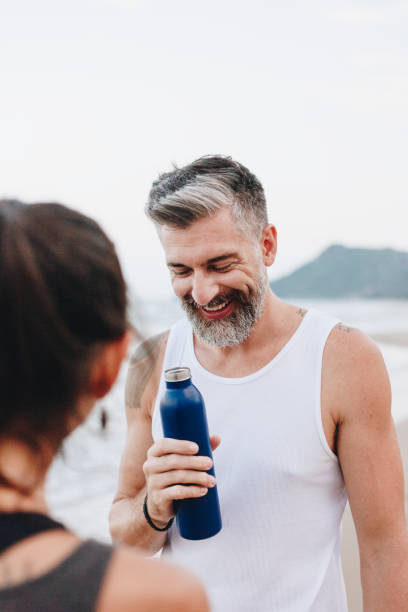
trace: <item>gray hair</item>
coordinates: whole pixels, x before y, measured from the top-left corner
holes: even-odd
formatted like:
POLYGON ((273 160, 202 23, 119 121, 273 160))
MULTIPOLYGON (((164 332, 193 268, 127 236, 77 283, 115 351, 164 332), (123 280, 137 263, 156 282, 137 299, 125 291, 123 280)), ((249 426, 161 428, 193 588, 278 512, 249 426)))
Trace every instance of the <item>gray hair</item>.
POLYGON ((160 175, 153 184, 146 207, 146 214, 157 224, 185 228, 197 220, 214 214, 223 207, 230 207, 234 218, 241 229, 258 239, 268 222, 264 190, 258 179, 246 168, 229 157, 219 156, 204 156, 188 165, 160 175))

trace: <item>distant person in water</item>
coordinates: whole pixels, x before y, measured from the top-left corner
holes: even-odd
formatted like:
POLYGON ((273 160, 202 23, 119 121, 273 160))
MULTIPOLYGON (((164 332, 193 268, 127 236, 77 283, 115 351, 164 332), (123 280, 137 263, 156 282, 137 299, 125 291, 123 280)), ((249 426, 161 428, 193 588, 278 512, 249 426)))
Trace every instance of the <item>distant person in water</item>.
POLYGON ((113 244, 93 220, 62 205, 49 203, 30 205, 10 200, 1 200, 0 207, 0 399, 0 611, 5 612, 121 612, 131 611, 206 612, 208 608, 205 593, 195 578, 185 571, 156 560, 149 560, 126 548, 116 549, 92 540, 82 541, 62 525, 50 518, 44 495, 44 482, 47 470, 65 437, 84 421, 98 399, 102 398, 112 387, 128 347, 129 337, 126 315, 126 287, 113 244))
POLYGON ((340 561, 340 524, 348 495, 358 535, 365 611, 408 611, 408 554, 401 461, 390 410, 390 386, 381 354, 369 338, 323 313, 283 302, 268 287, 267 268, 274 263, 277 247, 277 230, 268 220, 264 190, 255 175, 238 162, 223 156, 208 156, 164 174, 153 184, 146 211, 156 226, 174 288, 187 316, 169 331, 148 342, 134 354, 129 370, 126 397, 128 432, 120 473, 117 495, 111 513, 111 530, 114 538, 153 553, 164 546, 164 555, 193 570, 206 586, 215 612, 345 612, 347 606, 340 561), (211 539, 198 542, 181 539, 175 523, 169 524, 175 513, 174 500, 200 496, 214 485, 205 458, 190 450, 188 442, 163 438, 158 408, 163 389, 163 369, 186 365, 205 400, 214 449, 223 440, 213 455, 224 529, 211 539), (151 525, 141 511, 145 501, 151 525))

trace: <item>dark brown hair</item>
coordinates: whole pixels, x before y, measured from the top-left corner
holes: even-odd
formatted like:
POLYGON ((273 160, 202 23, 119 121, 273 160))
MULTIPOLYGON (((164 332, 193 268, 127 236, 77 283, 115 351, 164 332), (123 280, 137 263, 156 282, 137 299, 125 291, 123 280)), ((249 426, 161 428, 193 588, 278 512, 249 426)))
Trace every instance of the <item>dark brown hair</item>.
POLYGON ((42 203, 27 205, 15 200, 0 200, 0 437, 14 436, 34 445, 40 436, 45 436, 57 447, 65 435, 68 414, 75 412, 76 403, 86 386, 92 358, 102 344, 122 337, 127 328, 126 311, 127 307, 126 288, 114 246, 97 223, 85 215, 57 203, 42 203))

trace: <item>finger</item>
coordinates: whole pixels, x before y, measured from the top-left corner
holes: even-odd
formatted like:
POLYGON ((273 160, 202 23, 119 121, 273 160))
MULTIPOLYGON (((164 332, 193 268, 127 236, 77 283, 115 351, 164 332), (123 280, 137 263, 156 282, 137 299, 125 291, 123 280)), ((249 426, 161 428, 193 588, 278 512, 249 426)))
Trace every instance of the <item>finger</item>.
POLYGON ((193 442, 184 440, 180 440, 171 438, 162 438, 152 445, 148 451, 148 456, 155 456, 157 457, 172 453, 182 454, 189 455, 196 454, 199 449, 197 444, 193 442))
POLYGON ((169 500, 177 500, 189 498, 193 498, 202 497, 207 494, 208 490, 207 488, 193 485, 194 486, 184 486, 179 484, 174 486, 171 486, 164 490, 166 495, 169 500))
POLYGON ((152 457, 149 461, 149 469, 150 473, 156 473, 167 472, 173 470, 209 470, 213 464, 212 459, 206 456, 171 454, 160 457, 152 457))
POLYGON ((182 484, 197 485, 208 488, 214 487, 216 483, 215 477, 205 472, 194 470, 173 470, 173 471, 157 474, 151 477, 149 484, 150 487, 157 490, 161 490, 176 484, 182 484))
POLYGON ((214 450, 218 447, 221 442, 221 438, 217 435, 213 435, 211 436, 210 437, 210 441, 212 450, 214 450))

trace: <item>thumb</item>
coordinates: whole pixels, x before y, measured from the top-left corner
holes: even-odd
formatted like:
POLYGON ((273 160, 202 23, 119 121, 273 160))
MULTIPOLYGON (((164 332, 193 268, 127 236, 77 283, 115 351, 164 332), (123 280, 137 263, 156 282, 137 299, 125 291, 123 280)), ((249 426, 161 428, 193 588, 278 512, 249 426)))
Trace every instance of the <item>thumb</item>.
POLYGON ((210 441, 212 450, 215 450, 219 445, 221 441, 221 438, 217 435, 211 435, 210 437, 210 441))

